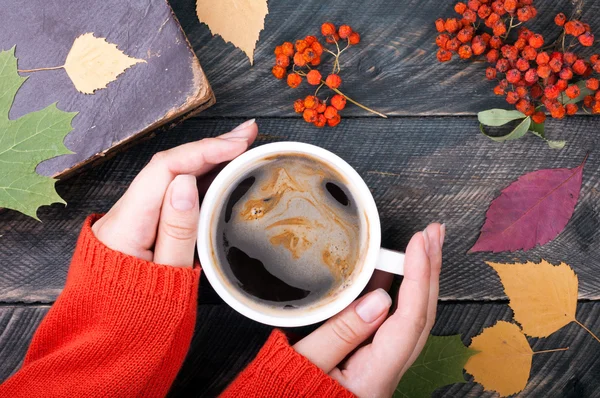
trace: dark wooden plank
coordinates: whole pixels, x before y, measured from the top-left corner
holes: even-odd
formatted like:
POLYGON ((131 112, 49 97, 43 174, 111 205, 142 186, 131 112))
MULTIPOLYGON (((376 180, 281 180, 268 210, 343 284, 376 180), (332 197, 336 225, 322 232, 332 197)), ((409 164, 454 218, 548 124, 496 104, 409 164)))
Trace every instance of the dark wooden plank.
POLYGON ((6 379, 17 370, 21 365, 30 342, 37 327, 47 312, 50 307, 42 305, 43 306, 0 306, 0 383, 6 379))
MULTIPOLYGON (((475 242, 489 204, 503 188, 524 173, 543 168, 576 166, 593 147, 598 125, 592 117, 575 117, 568 121, 550 122, 548 127, 555 137, 569 139, 569 145, 561 151, 549 150, 542 141, 533 136, 502 145, 492 142, 478 133, 476 120, 472 117, 436 118, 396 118, 391 120, 351 119, 332 130, 317 130, 299 120, 281 119, 258 119, 262 135, 257 144, 281 140, 296 140, 320 145, 340 155, 358 170, 372 190, 381 214, 384 246, 394 249, 404 249, 411 235, 433 221, 447 222, 448 234, 441 284, 441 299, 505 299, 498 277, 483 260, 504 261, 546 259, 555 263, 566 260, 580 277, 580 298, 600 299, 600 275, 597 270, 600 262, 600 169, 600 157, 592 151, 585 169, 581 196, 573 217, 562 234, 549 244, 526 253, 480 254, 466 255, 467 251, 475 242)), ((136 174, 155 152, 186 142, 227 131, 243 120, 193 119, 181 126, 112 159, 98 167, 58 184, 58 190, 69 204, 66 208, 59 205, 41 208, 42 224, 7 209, 0 216, 0 271, 0 302, 52 302, 62 287, 73 247, 82 221, 89 213, 107 211, 125 190, 136 174)))
MULTIPOLYGON (((247 319, 224 305, 200 305, 198 312, 196 330, 190 351, 171 391, 170 397, 215 397, 252 359, 270 332, 270 328, 247 319)), ((525 397, 554 396, 569 398, 595 398, 600 385, 600 380, 597 376, 600 372, 600 345, 577 325, 569 325, 545 339, 529 339, 534 351, 570 346, 568 351, 534 356, 531 374, 527 387, 519 396, 525 397)), ((0 309, 0 381, 4 380, 21 362, 34 329, 39 324, 48 307, 29 306, 25 307, 4 307, 0 309)), ((510 321, 511 312, 506 304, 474 303, 468 304, 440 303, 437 320, 433 333, 438 335, 461 334, 465 344, 469 344, 471 338, 500 319, 510 321)), ((436 392, 435 397, 495 397, 493 393, 483 392, 482 386, 473 382, 445 387, 436 392)), ((593 330, 600 331, 600 302, 583 302, 578 305, 578 319, 593 330)), ((308 329, 290 331, 295 334, 308 333, 308 329)))
MULTIPOLYGON (((255 64, 252 68, 243 53, 219 37, 213 37, 206 25, 199 23, 195 13, 195 2, 186 0, 172 0, 171 4, 198 56, 201 61, 217 97, 217 105, 202 115, 253 116, 293 115, 292 101, 313 92, 305 83, 296 90, 289 89, 286 84, 273 78, 270 71, 274 62, 273 49, 284 41, 302 38, 308 34, 320 34, 320 24, 329 20, 335 23, 348 23, 360 32, 363 40, 360 45, 344 54, 342 67, 343 91, 351 97, 389 115, 426 115, 471 114, 494 107, 510 107, 502 98, 495 97, 492 91, 495 84, 484 79, 486 64, 455 60, 442 65, 437 62, 436 55, 434 19, 457 16, 452 9, 456 1, 422 0, 410 0, 399 2, 376 0, 367 3, 349 2, 344 0, 291 2, 287 1, 269 1, 269 13, 255 53, 255 64)), ((570 0, 540 2, 538 17, 528 25, 551 38, 559 33, 552 20, 558 11, 571 12, 572 6, 570 0)), ((596 32, 600 27, 600 2, 585 2, 582 17, 596 32)), ((364 116, 369 114, 354 106, 348 106, 343 114, 364 116)))

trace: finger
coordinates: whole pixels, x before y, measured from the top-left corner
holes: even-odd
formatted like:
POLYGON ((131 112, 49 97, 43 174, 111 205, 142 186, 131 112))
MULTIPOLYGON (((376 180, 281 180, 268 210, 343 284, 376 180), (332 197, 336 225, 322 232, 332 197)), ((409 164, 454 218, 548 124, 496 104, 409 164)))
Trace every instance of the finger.
POLYGON ((328 374, 333 369, 351 352, 363 341, 369 337, 385 319, 392 301, 388 294, 382 289, 377 289, 358 300, 328 321, 312 333, 294 345, 294 349, 328 374))
POLYGON ((93 226, 95 235, 104 243, 115 250, 134 255, 138 252, 147 251, 154 244, 160 211, 167 188, 177 174, 188 174, 198 176, 208 171, 216 165, 231 160, 244 152, 256 137, 258 130, 254 121, 249 121, 231 132, 216 138, 210 138, 182 145, 163 152, 157 153, 138 175, 115 207, 104 217, 104 222, 93 226))
POLYGON ((170 184, 164 199, 160 217, 153 259, 154 263, 183 267, 193 267, 194 251, 197 234, 197 229, 199 214, 198 192, 196 186, 196 177, 192 175, 178 175, 170 184))
POLYGON ((407 246, 405 261, 405 274, 398 295, 398 307, 394 314, 388 318, 375 334, 371 348, 375 360, 373 364, 375 374, 383 376, 388 380, 397 380, 401 371, 413 352, 427 324, 427 314, 429 298, 431 271, 431 267, 428 254, 429 244, 422 233, 416 233, 407 246))
POLYGON ((376 290, 376 289, 381 288, 387 291, 391 288, 392 283, 393 279, 393 274, 384 271, 376 270, 375 271, 364 290, 365 293, 376 290))
POLYGON ((429 242, 429 252, 428 254, 431 266, 431 270, 427 314, 427 323, 412 354, 402 370, 401 375, 405 373, 408 368, 413 364, 420 354, 429 336, 429 334, 435 322, 437 308, 439 288, 439 276, 441 271, 442 259, 442 251, 443 241, 445 237, 445 225, 435 224, 431 224, 425 230, 425 235, 429 242))

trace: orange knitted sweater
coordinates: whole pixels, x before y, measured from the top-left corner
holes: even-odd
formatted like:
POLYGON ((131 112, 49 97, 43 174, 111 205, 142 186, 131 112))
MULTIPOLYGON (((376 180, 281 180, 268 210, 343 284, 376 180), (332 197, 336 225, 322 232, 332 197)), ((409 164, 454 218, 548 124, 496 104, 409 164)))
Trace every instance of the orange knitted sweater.
MULTIPOLYGON (((21 369, 0 386, 0 397, 162 397, 166 395, 182 364, 189 347, 194 329, 200 268, 187 269, 155 264, 111 250, 98 241, 91 230, 91 225, 99 216, 91 216, 85 222, 70 266, 65 288, 36 331, 21 369)), ((223 397, 352 397, 353 395, 302 356, 294 351, 282 332, 275 330, 255 359, 223 393, 223 397)))

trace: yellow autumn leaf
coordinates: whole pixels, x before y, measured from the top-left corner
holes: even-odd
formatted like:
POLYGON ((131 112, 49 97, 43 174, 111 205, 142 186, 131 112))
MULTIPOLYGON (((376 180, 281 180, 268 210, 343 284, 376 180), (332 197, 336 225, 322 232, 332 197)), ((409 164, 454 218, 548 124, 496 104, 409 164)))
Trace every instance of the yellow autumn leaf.
POLYGON ((92 94, 97 90, 105 87, 127 69, 138 63, 145 63, 145 60, 133 58, 128 56, 118 49, 116 45, 108 42, 104 38, 94 37, 94 33, 86 33, 76 38, 64 64, 64 68, 78 91, 87 94, 92 94))
POLYGON ((253 62, 253 55, 260 33, 264 27, 264 19, 268 13, 267 0, 197 0, 196 7, 197 16, 201 22, 207 24, 212 33, 220 35, 226 42, 230 42, 234 45, 242 50, 248 57, 251 65, 253 62))
POLYGON ((484 329, 481 334, 473 338, 470 348, 479 352, 468 359, 464 369, 474 377, 475 382, 482 384, 486 390, 493 390, 505 396, 517 393, 524 389, 530 375, 533 353, 526 338, 517 325, 503 321, 498 321, 494 326, 484 329))
POLYGON ((514 319, 522 326, 524 334, 535 337, 546 337, 571 322, 575 322, 578 291, 578 279, 573 270, 565 263, 555 266, 543 260, 538 264, 532 262, 511 264, 487 262, 498 274, 510 301, 509 305, 514 313, 514 319))

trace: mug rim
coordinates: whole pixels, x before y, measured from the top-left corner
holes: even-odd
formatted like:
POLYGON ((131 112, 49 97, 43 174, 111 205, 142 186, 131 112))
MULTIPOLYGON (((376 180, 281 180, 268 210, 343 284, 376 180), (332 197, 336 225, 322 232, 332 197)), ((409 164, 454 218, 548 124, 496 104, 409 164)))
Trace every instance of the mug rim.
POLYGON ((258 322, 274 326, 287 327, 303 326, 320 322, 335 315, 352 303, 365 288, 373 273, 380 248, 381 235, 379 214, 373 197, 365 182, 355 169, 339 156, 323 148, 307 143, 286 141, 265 144, 251 149, 234 159, 221 170, 211 184, 205 195, 201 206, 198 227, 197 249, 203 271, 214 290, 232 308, 243 315, 258 322), (210 227, 218 209, 223 205, 220 200, 229 187, 228 182, 239 174, 243 168, 271 155, 292 155, 301 154, 315 157, 324 162, 350 181, 352 194, 357 195, 368 221, 368 235, 362 267, 350 286, 341 291, 338 297, 316 308, 309 308, 306 313, 294 312, 294 316, 284 317, 270 314, 248 305, 234 296, 225 285, 222 274, 217 271, 218 265, 214 258, 213 238, 216 233, 216 224, 213 232, 210 227))

